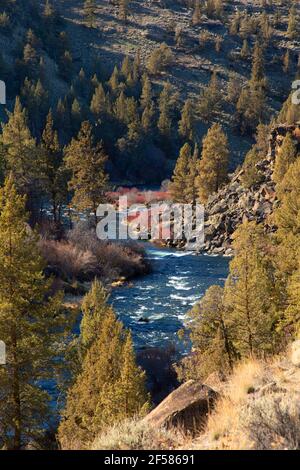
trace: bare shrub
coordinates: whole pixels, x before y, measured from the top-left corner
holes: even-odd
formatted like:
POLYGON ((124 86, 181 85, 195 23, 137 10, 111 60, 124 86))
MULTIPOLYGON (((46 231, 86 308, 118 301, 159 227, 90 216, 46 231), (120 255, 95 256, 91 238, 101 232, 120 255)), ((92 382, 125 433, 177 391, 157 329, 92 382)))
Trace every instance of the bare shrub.
POLYGON ((266 450, 270 449, 287 450, 300 450, 300 411, 299 396, 291 394, 280 395, 272 394, 268 394, 253 401, 242 414, 240 420, 243 425, 243 429, 249 435, 255 449, 266 450))
POLYGON ((53 273, 58 275, 65 279, 69 279, 74 280, 83 277, 83 278, 90 277, 97 272, 97 260, 93 253, 88 250, 84 250, 70 242, 66 241, 58 241, 41 239, 39 243, 40 249, 42 254, 53 273))
POLYGON ((143 248, 135 242, 129 242, 123 243, 99 240, 96 235, 95 231, 90 229, 85 223, 79 223, 68 234, 68 240, 85 251, 89 251, 97 258, 98 267, 101 276, 105 279, 116 279, 122 276, 128 278, 145 273, 148 268, 145 258, 145 253, 143 248))

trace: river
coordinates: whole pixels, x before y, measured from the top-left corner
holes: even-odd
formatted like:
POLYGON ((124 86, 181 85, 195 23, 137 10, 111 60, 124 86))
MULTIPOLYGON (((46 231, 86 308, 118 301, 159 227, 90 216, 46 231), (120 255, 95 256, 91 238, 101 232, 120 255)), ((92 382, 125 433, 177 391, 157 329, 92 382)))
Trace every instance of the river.
POLYGON ((110 299, 112 305, 125 326, 131 329, 136 349, 139 350, 148 347, 154 347, 165 348, 171 343, 176 346, 178 352, 184 353, 188 346, 179 341, 177 335, 178 330, 182 328, 186 313, 203 295, 208 287, 214 284, 223 285, 228 273, 228 258, 218 256, 196 255, 190 252, 182 252, 170 249, 162 249, 146 243, 147 258, 151 261, 153 271, 151 273, 142 277, 135 279, 131 287, 126 285, 113 290, 110 299))

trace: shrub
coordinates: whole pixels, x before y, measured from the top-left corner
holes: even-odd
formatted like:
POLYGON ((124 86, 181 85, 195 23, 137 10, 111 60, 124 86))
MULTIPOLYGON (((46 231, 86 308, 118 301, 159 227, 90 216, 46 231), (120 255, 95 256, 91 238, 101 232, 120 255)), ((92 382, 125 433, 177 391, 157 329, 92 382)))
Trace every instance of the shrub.
POLYGON ((174 431, 162 429, 154 429, 142 421, 132 420, 127 420, 109 429, 104 433, 94 440, 91 446, 91 450, 170 450, 179 447, 182 441, 182 436, 174 431))
POLYGON ((255 449, 264 450, 276 449, 279 450, 300 450, 300 411, 299 396, 291 394, 285 395, 268 394, 257 399, 247 407, 241 417, 244 431, 249 435, 255 449))

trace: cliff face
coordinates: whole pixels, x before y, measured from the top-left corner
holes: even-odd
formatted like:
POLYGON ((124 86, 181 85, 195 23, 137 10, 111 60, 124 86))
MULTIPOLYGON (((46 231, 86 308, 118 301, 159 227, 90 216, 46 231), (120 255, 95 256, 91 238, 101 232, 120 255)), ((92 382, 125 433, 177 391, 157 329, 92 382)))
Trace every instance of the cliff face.
POLYGON ((232 241, 232 235, 238 226, 246 219, 250 221, 255 220, 256 222, 265 224, 266 230, 271 230, 275 228, 268 224, 270 223, 268 219, 276 206, 277 202, 275 187, 272 177, 275 160, 284 138, 287 132, 292 132, 295 138, 300 142, 300 123, 292 126, 284 125, 280 125, 273 128, 270 134, 269 141, 269 149, 265 159, 261 160, 256 166, 261 176, 261 182, 249 188, 245 188, 242 183, 243 170, 238 170, 232 175, 228 184, 217 193, 211 196, 206 207, 205 214, 205 244, 202 250, 209 253, 231 255, 232 251, 231 245, 232 241))

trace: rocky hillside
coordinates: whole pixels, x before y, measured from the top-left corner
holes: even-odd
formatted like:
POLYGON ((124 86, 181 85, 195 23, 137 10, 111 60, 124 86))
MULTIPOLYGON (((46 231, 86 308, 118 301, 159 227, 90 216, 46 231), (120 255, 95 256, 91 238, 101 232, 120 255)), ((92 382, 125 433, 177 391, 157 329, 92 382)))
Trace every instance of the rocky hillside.
POLYGON ((272 179, 275 160, 285 135, 289 132, 293 133, 295 139, 300 143, 299 133, 300 131, 300 123, 293 126, 283 125, 277 126, 272 129, 269 139, 269 151, 265 158, 259 162, 256 166, 260 175, 261 182, 247 189, 243 184, 242 179, 244 169, 237 170, 231 177, 229 184, 227 185, 217 193, 211 196, 206 207, 205 236, 205 246, 202 248, 209 253, 232 255, 231 243, 232 241, 232 235, 237 227, 241 224, 244 219, 257 221, 259 223, 264 223, 267 230, 273 229, 268 219, 277 203, 275 188, 275 184, 272 179))
POLYGON ((129 421, 116 426, 97 438, 91 447, 95 449, 113 449, 117 450, 142 449, 220 450, 253 449, 269 450, 274 449, 284 449, 295 450, 300 448, 300 424, 299 420, 300 386, 300 341, 295 341, 286 355, 276 358, 269 363, 252 360, 239 364, 229 379, 214 374, 207 378, 204 384, 191 380, 181 386, 173 392, 141 421, 129 421))

